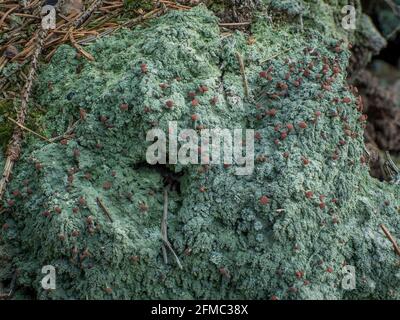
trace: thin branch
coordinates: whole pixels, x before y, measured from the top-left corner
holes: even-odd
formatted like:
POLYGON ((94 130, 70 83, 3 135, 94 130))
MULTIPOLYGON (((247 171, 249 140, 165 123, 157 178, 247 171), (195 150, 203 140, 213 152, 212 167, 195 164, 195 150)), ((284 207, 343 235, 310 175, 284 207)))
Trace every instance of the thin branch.
POLYGON ((162 246, 162 247, 163 256, 165 264, 169 264, 168 263, 167 251, 163 240, 167 238, 167 225, 168 205, 168 192, 166 188, 164 191, 164 198, 163 211, 163 215, 161 225, 161 233, 163 241, 162 246))
POLYGON ((393 246, 396 253, 400 256, 400 249, 395 240, 387 228, 382 224, 380 226, 382 230, 388 239, 389 239, 393 246))
POLYGON ((243 59, 239 52, 236 52, 236 56, 239 62, 240 70, 242 77, 243 84, 245 96, 248 97, 248 91, 249 93, 248 87, 248 83, 246 75, 245 70, 243 59))
POLYGON ((49 139, 50 142, 55 142, 59 140, 63 139, 67 137, 73 132, 80 120, 78 120, 68 128, 66 132, 59 136, 49 139))
POLYGON ((1 27, 5 20, 8 16, 10 14, 16 9, 19 7, 17 6, 15 6, 11 8, 6 12, 5 13, 0 20, 0 27, 1 27))
POLYGON ((95 60, 93 56, 84 50, 75 40, 73 36, 73 32, 74 31, 70 30, 69 37, 71 43, 74 48, 79 52, 86 58, 91 61, 93 61, 95 60))
POLYGON ((96 199, 98 203, 98 204, 103 211, 110 221, 111 222, 113 222, 113 220, 108 209, 107 208, 99 197, 96 198, 96 199))
POLYGON ((164 199, 163 216, 161 224, 161 232, 163 243, 163 248, 162 246, 165 264, 166 263, 168 262, 165 244, 174 256, 177 263, 180 269, 183 269, 182 265, 177 255, 173 249, 172 246, 168 240, 167 231, 168 208, 168 187, 165 187, 164 192, 164 199))
POLYGON ((392 0, 385 0, 385 1, 392 10, 395 15, 399 17, 400 17, 400 5, 398 5, 392 0))
POLYGON ((222 27, 228 27, 243 26, 250 25, 251 23, 251 21, 247 21, 249 22, 244 22, 228 23, 219 23, 218 25, 222 27))
POLYGON ((264 60, 260 61, 260 63, 264 63, 273 59, 279 56, 284 54, 285 53, 290 52, 288 51, 293 50, 291 48, 287 48, 287 49, 281 51, 269 57, 264 60))
POLYGON ((47 138, 39 134, 23 125, 19 123, 15 120, 10 117, 7 116, 7 119, 23 129, 31 133, 45 141, 50 143, 51 141, 47 138))

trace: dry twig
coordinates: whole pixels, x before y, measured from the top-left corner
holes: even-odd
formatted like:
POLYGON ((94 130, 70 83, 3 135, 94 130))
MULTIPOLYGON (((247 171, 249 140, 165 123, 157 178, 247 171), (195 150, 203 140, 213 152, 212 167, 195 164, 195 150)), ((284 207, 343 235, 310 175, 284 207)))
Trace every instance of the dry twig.
POLYGON ((386 236, 392 244, 394 249, 398 256, 399 255, 400 257, 400 249, 395 240, 387 228, 382 224, 380 226, 382 230, 386 236))
POLYGON ((98 204, 103 211, 110 221, 111 222, 113 222, 113 220, 108 209, 107 208, 99 197, 96 198, 96 199, 98 203, 98 204))
POLYGON ((47 142, 52 142, 49 139, 39 134, 23 125, 19 123, 15 120, 8 116, 7 115, 7 119, 23 129, 33 134, 38 137, 47 142))
POLYGON ((243 59, 239 52, 236 52, 236 56, 238 60, 240 68, 240 70, 242 77, 243 84, 245 96, 248 97, 248 83, 246 75, 245 70, 243 59))
POLYGON ((164 189, 164 198, 163 215, 161 225, 161 234, 163 242, 162 248, 163 252, 164 260, 167 265, 168 262, 166 248, 167 247, 171 252, 174 256, 177 263, 180 269, 183 269, 182 265, 177 255, 173 249, 168 239, 167 232, 168 209, 168 190, 166 186, 164 189))

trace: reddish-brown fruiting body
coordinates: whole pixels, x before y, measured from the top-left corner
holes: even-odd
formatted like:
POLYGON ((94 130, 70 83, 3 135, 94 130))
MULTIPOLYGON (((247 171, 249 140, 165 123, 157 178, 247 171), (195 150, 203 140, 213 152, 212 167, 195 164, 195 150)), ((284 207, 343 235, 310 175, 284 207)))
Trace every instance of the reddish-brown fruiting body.
POLYGON ((311 199, 313 196, 313 192, 311 191, 306 191, 305 196, 307 197, 305 198, 311 199))
POLYGON ((86 201, 84 197, 82 196, 81 196, 78 201, 81 206, 84 206, 86 203, 86 201))
POLYGON ((283 82, 279 82, 277 85, 277 88, 283 91, 288 89, 288 85, 287 84, 283 82))
POLYGON ((122 103, 120 106, 120 110, 123 111, 127 111, 129 107, 127 103, 122 103))
POLYGON ((303 165, 308 165, 310 163, 309 159, 308 159, 304 157, 302 159, 303 165))
POLYGON ((263 195, 264 196, 261 196, 259 200, 261 205, 267 205, 269 202, 269 198, 267 196, 263 195))
POLYGON ((221 274, 222 275, 227 278, 229 279, 230 278, 230 274, 229 270, 225 269, 227 268, 222 267, 218 269, 220 270, 219 271, 221 274))
POLYGON ((77 230, 73 230, 72 233, 73 238, 74 237, 78 237, 79 235, 79 231, 77 230))
POLYGON ((144 63, 140 65, 141 71, 143 73, 147 73, 148 71, 148 69, 147 64, 144 63))
POLYGON ((105 181, 103 184, 103 188, 104 190, 108 190, 112 187, 112 183, 109 181, 105 181))
POLYGON ((298 125, 299 127, 299 128, 303 129, 307 128, 307 123, 303 121, 301 121, 301 123, 300 121, 298 125))
POLYGON ((365 122, 368 118, 368 116, 364 114, 365 115, 361 115, 358 120, 361 122, 365 122))
POLYGON ((208 90, 208 89, 205 85, 201 85, 199 88, 199 92, 201 92, 203 94, 207 92, 208 90))
POLYGON ((287 151, 283 153, 283 157, 287 159, 288 157, 289 159, 289 151, 288 153, 287 151))
POLYGON ((92 217, 91 215, 87 217, 86 220, 87 224, 92 224, 94 220, 93 215, 92 217))
POLYGON ((134 255, 130 257, 131 261, 134 263, 138 263, 140 261, 140 257, 138 255, 134 255))

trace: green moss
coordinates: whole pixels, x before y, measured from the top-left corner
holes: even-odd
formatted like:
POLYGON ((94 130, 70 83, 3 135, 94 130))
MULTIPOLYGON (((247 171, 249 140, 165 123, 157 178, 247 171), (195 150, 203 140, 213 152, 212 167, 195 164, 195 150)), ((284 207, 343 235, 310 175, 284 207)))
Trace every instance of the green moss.
MULTIPOLYGON (((48 110, 42 121, 47 130, 62 133, 79 115, 79 108, 86 109, 86 118, 76 127, 75 137, 66 145, 37 142, 28 145, 18 165, 7 195, 9 213, 0 217, 10 228, 0 231, 3 239, 15 249, 13 263, 20 271, 19 284, 34 289, 40 299, 64 298, 137 299, 235 299, 267 299, 273 296, 283 299, 400 298, 396 257, 389 242, 378 227, 383 222, 398 239, 400 224, 397 212, 399 188, 372 179, 363 160, 363 123, 356 105, 356 99, 346 85, 346 71, 349 58, 344 32, 335 21, 336 8, 320 0, 310 7, 309 19, 323 8, 325 22, 331 29, 305 27, 305 31, 297 28, 298 21, 281 25, 270 24, 261 11, 251 27, 256 43, 248 45, 244 34, 237 32, 229 37, 221 37, 216 17, 202 6, 186 12, 174 11, 152 21, 149 27, 121 31, 86 47, 97 60, 86 63, 80 73, 75 72, 78 62, 74 48, 61 46, 51 63, 42 69, 35 91, 37 102, 48 110), (180 128, 193 128, 198 124, 211 128, 251 128, 260 133, 255 148, 258 159, 253 175, 236 177, 234 167, 212 166, 207 170, 198 166, 170 166, 171 170, 182 171, 181 193, 170 191, 168 231, 169 238, 184 267, 181 271, 170 256, 170 264, 163 263, 160 230, 163 201, 162 172, 145 164, 146 132, 156 125, 166 131, 169 120, 178 120, 180 128), (41 266, 53 264, 57 270, 57 290, 45 292, 40 286, 41 266), (343 263, 356 266, 357 290, 347 291, 341 287, 343 263), (243 56, 250 95, 245 96, 236 52, 243 56), (196 90, 199 106, 194 110, 187 94, 196 90), (101 198, 113 218, 111 223, 97 202, 101 198), (271 81, 260 76, 260 72, 271 70, 271 81), (270 199, 269 205, 262 205, 259 200, 264 195, 270 199), (167 100, 174 100, 174 109, 164 108, 167 100), (197 93, 200 85, 208 86, 206 94, 197 93), (195 111, 201 118, 194 124, 191 116, 195 111), (209 102, 215 95, 219 100, 215 106, 209 102), (299 122, 307 122, 307 129, 300 129, 299 122), (121 103, 128 103, 128 110, 120 109, 121 103), (147 72, 142 71, 141 64, 146 64, 147 72), (312 197, 306 197, 306 191, 312 191, 312 197), (293 130, 286 129, 288 124, 293 124, 293 130), (282 82, 289 87, 282 91, 282 82), (341 70, 334 77, 333 70, 341 70)), ((325 24, 319 17, 316 26, 325 24)))

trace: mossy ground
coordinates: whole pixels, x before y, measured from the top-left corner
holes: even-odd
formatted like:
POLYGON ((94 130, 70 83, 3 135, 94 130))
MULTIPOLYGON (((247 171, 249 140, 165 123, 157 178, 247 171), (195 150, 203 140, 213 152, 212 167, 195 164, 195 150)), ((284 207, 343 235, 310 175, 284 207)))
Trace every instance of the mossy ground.
POLYGON ((76 128, 76 137, 62 144, 30 143, 18 164, 6 200, 7 214, 0 217, 3 227, 0 234, 19 273, 18 283, 20 287, 32 288, 40 299, 62 298, 187 299, 197 298, 290 299, 399 298, 398 261, 390 243, 378 227, 382 222, 399 239, 398 187, 378 182, 369 176, 364 153, 362 134, 365 122, 361 115, 358 101, 346 84, 346 69, 349 57, 348 36, 337 23, 336 7, 329 1, 305 2, 309 9, 302 31, 297 20, 274 24, 261 11, 252 26, 252 43, 241 31, 222 38, 215 15, 201 6, 186 12, 172 12, 153 21, 151 26, 123 31, 94 43, 86 49, 97 59, 93 63, 82 60, 71 47, 63 46, 40 74, 35 97, 48 111, 42 120, 45 130, 61 134, 80 117, 80 109, 85 109, 85 115, 76 128), (168 266, 162 260, 160 227, 163 201, 162 197, 163 185, 161 174, 145 165, 146 132, 156 126, 166 131, 170 120, 178 120, 180 128, 251 128, 256 130, 256 167, 251 176, 235 176, 234 167, 214 166, 170 166, 170 170, 182 171, 181 192, 169 192, 169 238, 183 265, 183 270, 178 269, 171 254, 168 266), (57 290, 45 291, 40 287, 41 266, 52 264, 57 268, 57 290), (348 292, 341 287, 342 267, 347 264, 356 266, 357 288, 348 292), (236 52, 244 58, 250 96, 245 96, 236 52), (97 198, 102 199, 113 219, 111 223, 97 203, 97 198), (194 107, 189 92, 195 92, 199 105, 194 107), (259 201, 262 196, 268 196, 268 205, 259 201), (168 100, 173 101, 173 109, 165 108, 168 100), (208 90, 199 93, 199 86, 206 86, 208 90), (191 116, 195 113, 200 117, 195 122, 191 116))

